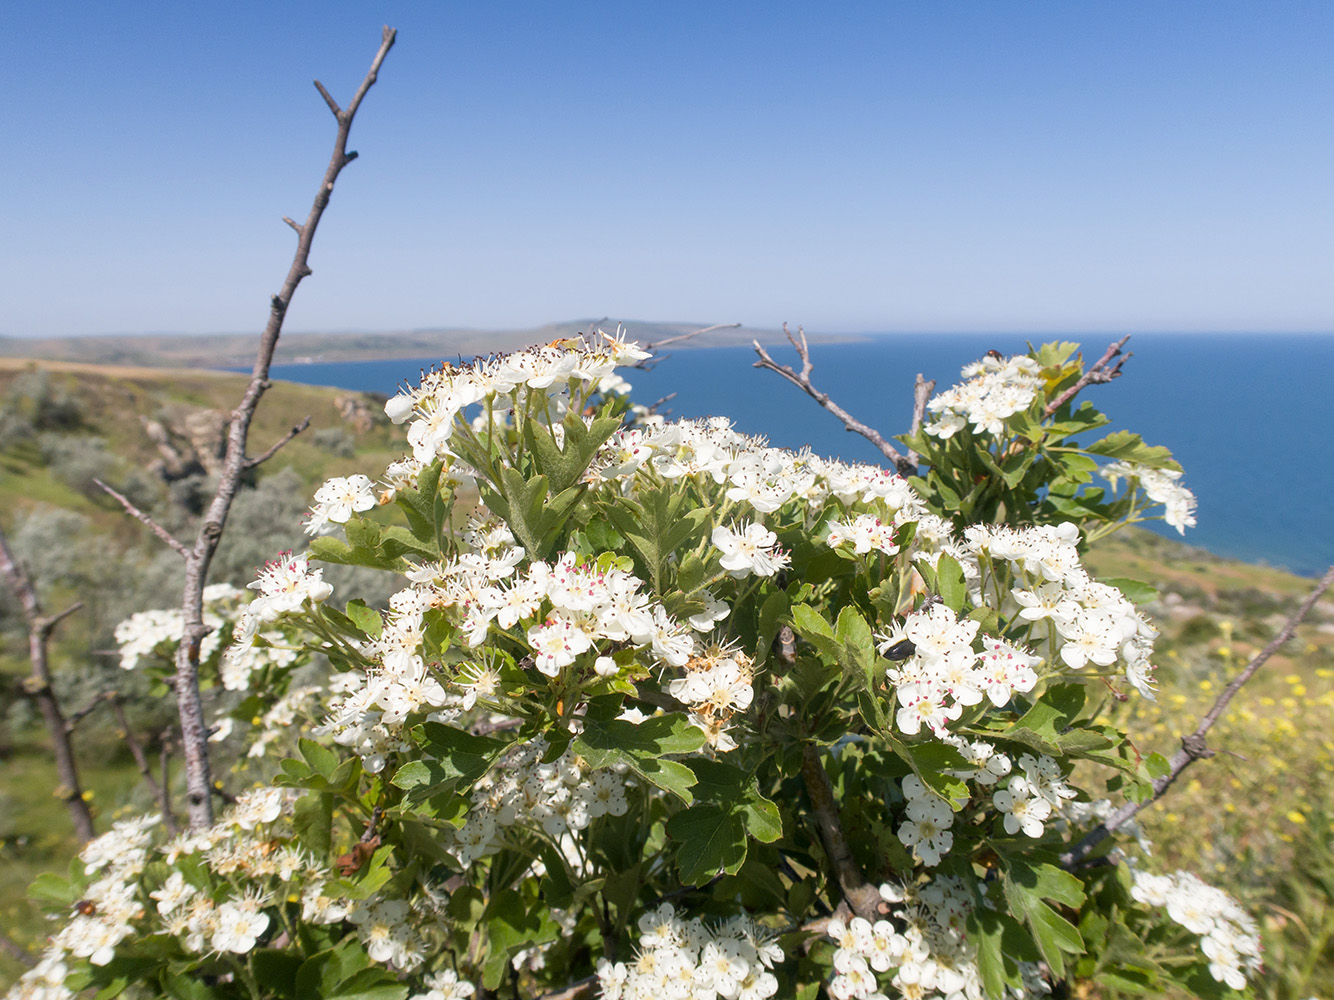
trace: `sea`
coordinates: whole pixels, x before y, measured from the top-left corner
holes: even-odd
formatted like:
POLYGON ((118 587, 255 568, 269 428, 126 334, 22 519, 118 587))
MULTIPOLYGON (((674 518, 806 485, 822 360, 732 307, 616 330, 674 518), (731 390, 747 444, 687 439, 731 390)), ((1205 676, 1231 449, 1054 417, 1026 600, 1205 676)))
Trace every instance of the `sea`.
MULTIPOLYGON (((1107 430, 1129 429, 1151 444, 1167 446, 1186 471, 1183 481, 1198 497, 1197 528, 1187 530, 1182 540, 1221 556, 1274 566, 1307 576, 1318 575, 1334 562, 1334 450, 1325 436, 1334 432, 1334 335, 1142 334, 1131 337, 1122 378, 1089 388, 1082 394, 1113 420, 1107 430)), ((880 452, 776 374, 754 368, 755 352, 749 347, 667 349, 648 370, 622 369, 636 401, 647 404, 672 396, 659 408, 673 417, 727 416, 741 432, 766 435, 776 445, 857 461, 881 462, 880 452)), ((937 380, 937 392, 960 380, 960 367, 995 349, 1008 356, 1055 337, 987 334, 884 334, 853 342, 811 344, 812 381, 857 418, 889 435, 908 430, 915 374, 937 380)), ((274 365, 274 379, 391 394, 442 358, 274 365)), ((1083 337, 1085 362, 1101 357, 1112 338, 1083 337)), ((777 362, 800 367, 795 352, 787 344, 767 346, 777 362)), ((1148 526, 1170 537, 1181 537, 1157 521, 1148 526)))

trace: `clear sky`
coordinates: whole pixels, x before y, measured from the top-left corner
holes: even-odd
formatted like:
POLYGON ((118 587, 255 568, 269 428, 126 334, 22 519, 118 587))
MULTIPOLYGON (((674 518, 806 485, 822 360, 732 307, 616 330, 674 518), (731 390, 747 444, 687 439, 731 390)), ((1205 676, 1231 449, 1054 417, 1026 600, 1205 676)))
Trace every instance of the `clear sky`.
POLYGON ((1334 331, 1334 5, 1326 2, 808 2, 205 2, 5 2, 0 22, 6 152, 0 160, 0 334, 31 336, 118 332, 208 332, 258 330, 289 262, 294 238, 280 216, 304 217, 333 142, 333 120, 310 82, 318 77, 345 103, 369 65, 385 22, 400 36, 352 131, 360 159, 344 171, 287 323, 292 330, 523 326, 582 317, 805 325, 809 330, 1334 331))

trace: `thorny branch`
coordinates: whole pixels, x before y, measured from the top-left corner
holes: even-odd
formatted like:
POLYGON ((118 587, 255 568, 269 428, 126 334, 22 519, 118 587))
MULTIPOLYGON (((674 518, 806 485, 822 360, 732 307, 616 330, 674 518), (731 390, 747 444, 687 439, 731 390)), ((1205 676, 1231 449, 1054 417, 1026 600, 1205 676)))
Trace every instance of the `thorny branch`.
POLYGON ((1062 866, 1068 869, 1078 867, 1094 848, 1143 809, 1163 796, 1185 768, 1197 760, 1214 756, 1216 751, 1208 748, 1205 738, 1240 688, 1247 683, 1273 654, 1293 637, 1295 630, 1334 581, 1334 566, 1331 566, 1295 613, 1288 619, 1283 628, 1248 664, 1227 686, 1193 732, 1182 738, 1182 747, 1171 757, 1169 772, 1154 781, 1154 794, 1140 803, 1127 802, 1105 821, 1092 830, 1060 858, 1062 866))
POLYGON ((145 516, 136 515, 186 558, 182 605, 184 622, 183 637, 177 651, 175 685, 181 724, 182 751, 185 763, 189 825, 195 829, 212 823, 212 786, 205 724, 198 683, 200 643, 209 630, 202 618, 202 595, 211 562, 218 545, 243 474, 268 457, 299 431, 295 430, 258 459, 246 458, 248 432, 260 399, 269 386, 269 370, 287 310, 299 283, 312 272, 308 262, 313 239, 342 169, 358 155, 346 149, 351 127, 363 99, 376 81, 382 63, 395 42, 396 31, 386 26, 382 31, 382 41, 369 70, 347 107, 342 109, 320 82, 314 83, 338 123, 333 151, 305 222, 299 224, 287 217, 284 221, 297 233, 297 245, 287 276, 279 292, 271 297, 268 322, 261 338, 249 384, 239 404, 231 413, 224 458, 217 489, 201 520, 201 526, 191 547, 175 541, 145 516))
POLYGON ((1122 367, 1134 353, 1128 353, 1112 367, 1108 367, 1114 359, 1121 355, 1121 350, 1130 338, 1128 335, 1109 347, 1103 356, 1083 374, 1075 384, 1048 403, 1044 410, 1044 415, 1050 416, 1062 405, 1074 397, 1087 386, 1091 384, 1105 384, 1120 376, 1122 367))
POLYGON ((899 473, 905 477, 917 474, 916 462, 893 447, 878 431, 855 418, 830 398, 828 394, 816 389, 811 381, 810 376, 813 366, 804 330, 800 326, 795 337, 785 323, 782 329, 802 360, 802 368, 799 373, 789 366, 778 364, 756 340, 752 342, 760 360, 754 363, 754 367, 771 370, 801 389, 843 423, 847 430, 861 435, 873 444, 896 468, 899 473))
POLYGON ((28 627, 28 645, 32 674, 24 685, 25 691, 39 704, 52 742, 59 785, 58 794, 66 803, 79 840, 85 843, 95 835, 90 807, 84 799, 69 729, 53 687, 48 655, 50 637, 58 623, 81 608, 83 603, 76 603, 53 617, 44 615, 36 589, 28 573, 9 548, 5 534, 0 530, 0 575, 22 606, 28 627))

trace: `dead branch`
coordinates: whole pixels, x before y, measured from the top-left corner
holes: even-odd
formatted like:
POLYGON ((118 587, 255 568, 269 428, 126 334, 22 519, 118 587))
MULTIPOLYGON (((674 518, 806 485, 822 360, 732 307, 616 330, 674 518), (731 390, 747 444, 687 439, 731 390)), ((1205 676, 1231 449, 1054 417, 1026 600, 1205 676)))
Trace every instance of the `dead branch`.
POLYGON ((245 469, 252 469, 267 461, 290 441, 309 427, 310 419, 307 415, 286 434, 268 449, 258 456, 246 460, 245 469))
POLYGON ((799 326, 797 337, 793 335, 785 322, 783 329, 802 361, 802 369, 799 373, 789 366, 778 364, 756 340, 752 344, 760 359, 753 366, 759 368, 771 370, 802 390, 843 423, 848 431, 858 433, 872 443, 896 468, 899 474, 906 477, 918 474, 916 463, 893 447, 879 432, 853 417, 830 398, 828 394, 816 389, 811 381, 810 376, 813 366, 804 330, 799 326))
POLYGON ((1105 384, 1120 376, 1122 367, 1134 353, 1128 353, 1112 367, 1108 367, 1113 359, 1121 355, 1121 349, 1130 338, 1128 334, 1119 341, 1112 344, 1101 358, 1084 373, 1076 383, 1049 403, 1044 410, 1044 415, 1050 416, 1062 405, 1074 397, 1087 386, 1091 384, 1105 384))
POLYGON ((120 503, 126 512, 150 528, 159 538, 180 555, 188 559, 191 554, 185 545, 172 535, 149 515, 139 509, 127 498, 101 480, 94 478, 94 483, 101 489, 120 503))
POLYGON ((107 694, 106 698, 111 704, 120 728, 119 734, 130 750, 143 779, 152 791, 157 802, 164 823, 169 833, 174 836, 177 829, 171 810, 171 805, 166 785, 158 782, 153 774, 142 745, 134 734, 127 719, 119 693, 114 691, 107 694))
POLYGON ((1254 657, 1242 671, 1230 682, 1192 733, 1181 738, 1182 747, 1172 756, 1168 774, 1154 780, 1154 795, 1140 803, 1127 802, 1105 821, 1093 829, 1068 851, 1061 855, 1062 866, 1068 869, 1079 866, 1095 847, 1144 808, 1162 797, 1186 768, 1197 760, 1214 756, 1216 751, 1208 747, 1205 738, 1236 694, 1278 649, 1291 639, 1296 629, 1334 581, 1334 566, 1331 566, 1295 613, 1288 619, 1280 633, 1254 657))
POLYGON ((341 108, 321 83, 314 83, 338 122, 333 151, 304 224, 285 219, 298 236, 297 245, 285 280, 279 292, 270 298, 268 321, 259 344, 251 377, 242 399, 231 414, 225 453, 217 489, 203 516, 194 543, 188 547, 176 541, 143 516, 136 515, 186 559, 182 602, 184 634, 176 655, 175 689, 181 726, 181 744, 185 765, 189 826, 194 829, 212 823, 212 788, 205 722, 198 681, 200 643, 209 630, 202 618, 202 595, 209 570, 243 474, 299 432, 295 431, 255 461, 246 457, 248 433, 260 398, 269 386, 269 370, 287 310, 299 283, 312 272, 308 262, 313 239, 342 169, 358 155, 346 149, 352 123, 397 35, 393 28, 383 28, 381 44, 364 79, 346 108, 341 108))
MULTIPOLYGON (((708 333, 724 329, 740 328, 742 324, 738 322, 723 324, 716 324, 702 328, 683 334, 667 338, 663 340, 643 345, 643 349, 647 351, 654 351, 666 345, 683 341, 708 333)), ((645 363, 640 361, 635 367, 645 367, 645 363)), ((650 360, 645 358, 645 362, 650 360)))
POLYGON ((86 843, 94 837, 94 827, 91 811, 83 795, 69 729, 53 687, 48 655, 48 645, 55 626, 82 606, 79 602, 54 617, 45 616, 31 577, 9 548, 5 534, 0 530, 0 570, 10 590, 22 605, 28 628, 29 659, 33 672, 24 685, 25 691, 39 703, 51 739, 59 785, 57 793, 66 803, 79 840, 86 843))

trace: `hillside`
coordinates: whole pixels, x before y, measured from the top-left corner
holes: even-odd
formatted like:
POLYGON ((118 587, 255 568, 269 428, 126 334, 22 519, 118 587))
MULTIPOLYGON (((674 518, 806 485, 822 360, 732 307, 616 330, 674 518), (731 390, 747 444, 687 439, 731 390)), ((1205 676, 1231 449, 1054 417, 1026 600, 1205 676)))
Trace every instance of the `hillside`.
MULTIPOLYGON (((287 332, 282 335, 274 359, 275 363, 296 363, 313 360, 329 362, 376 359, 472 356, 513 349, 567 337, 598 327, 611 332, 617 328, 617 320, 604 318, 568 321, 521 329, 440 328, 370 332, 287 332)), ((0 358, 27 358, 113 365, 189 368, 226 368, 252 365, 256 339, 254 333, 193 334, 136 334, 38 339, 0 337, 0 358)), ((714 331, 675 345, 673 349, 749 345, 755 338, 766 344, 785 341, 781 330, 740 327, 714 331)), ((632 338, 642 343, 658 342, 704 328, 711 324, 632 321, 623 323, 632 338)), ((810 333, 812 343, 854 340, 856 336, 810 333)))

